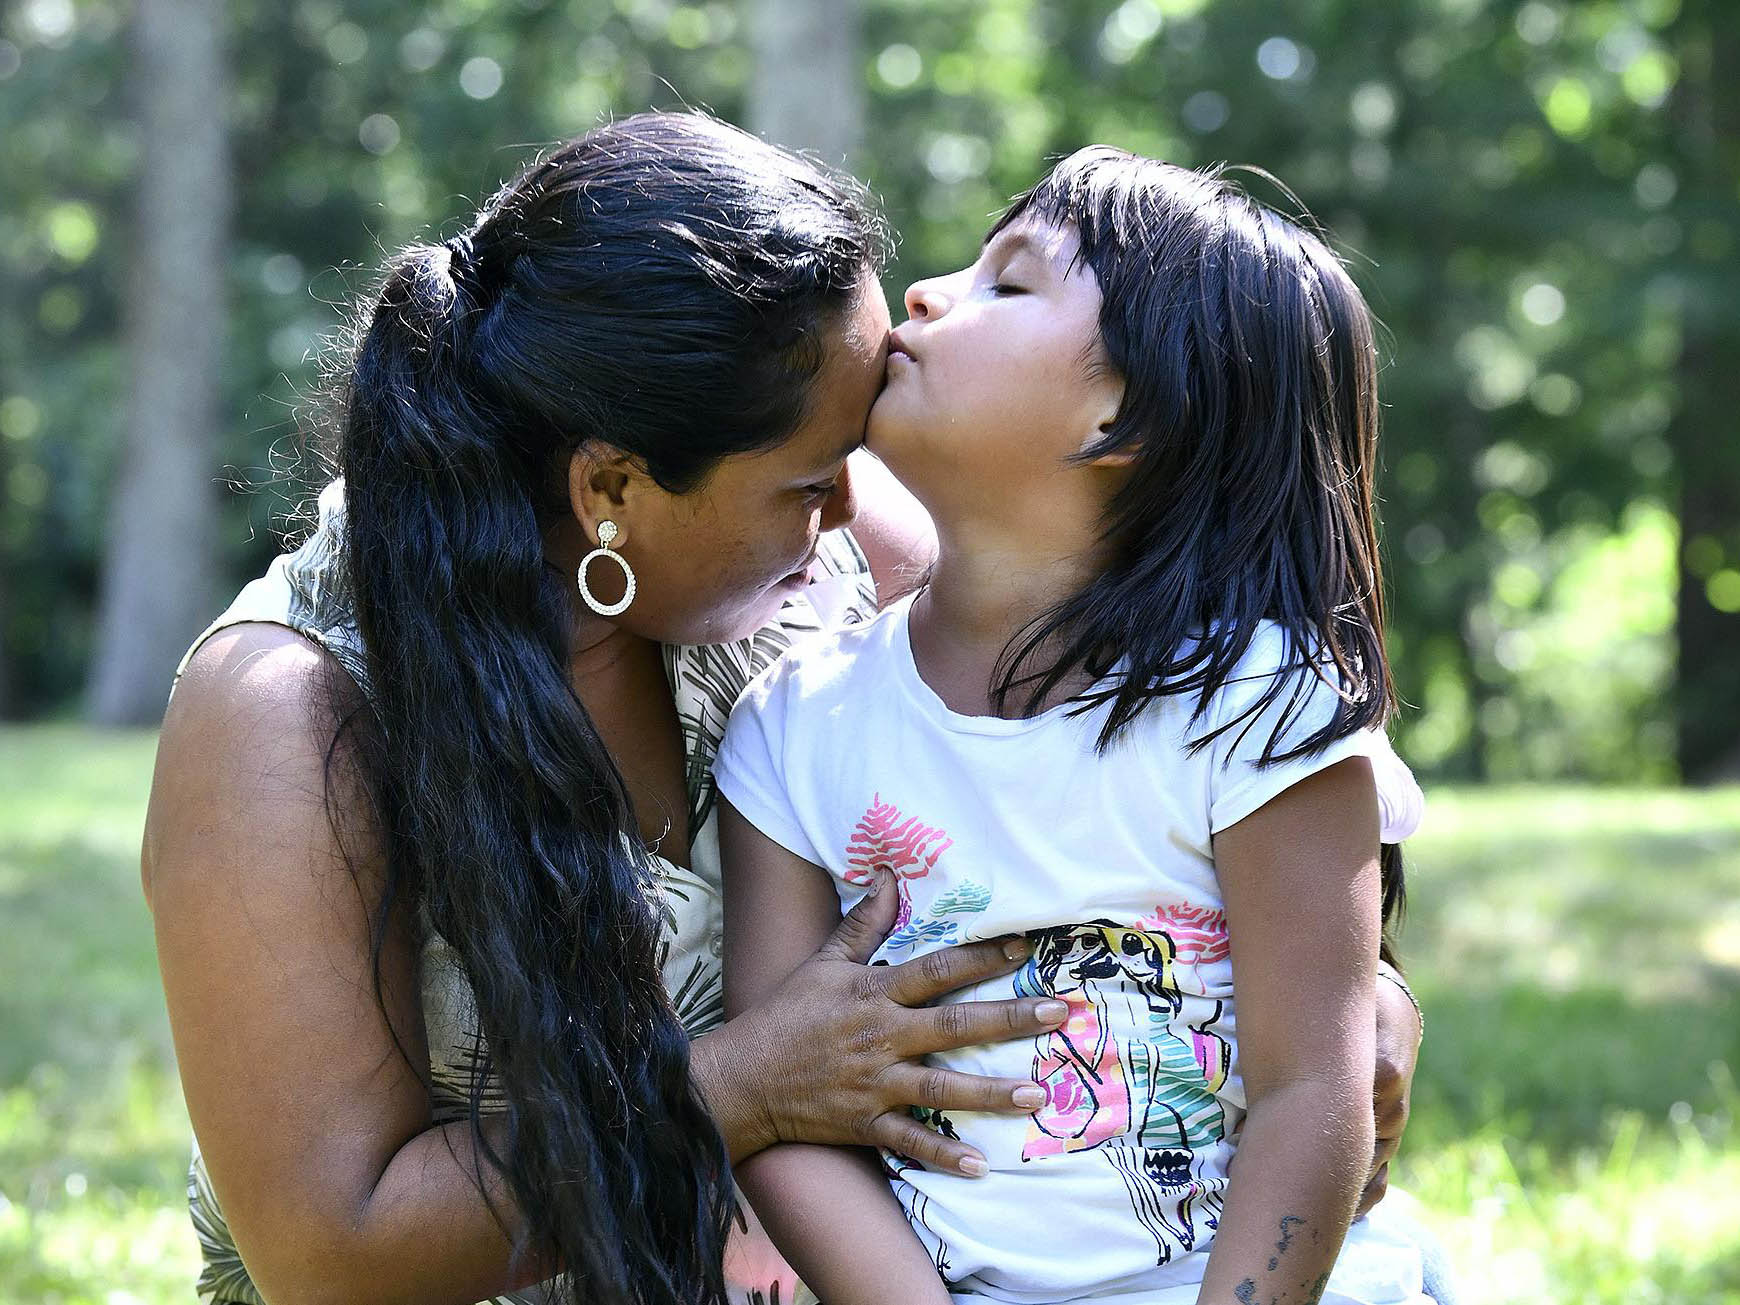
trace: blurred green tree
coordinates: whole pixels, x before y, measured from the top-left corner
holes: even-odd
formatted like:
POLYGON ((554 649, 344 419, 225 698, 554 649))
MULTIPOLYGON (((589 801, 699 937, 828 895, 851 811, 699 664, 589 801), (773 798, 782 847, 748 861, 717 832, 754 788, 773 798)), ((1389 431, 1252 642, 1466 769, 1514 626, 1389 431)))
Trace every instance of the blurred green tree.
MULTIPOLYGON (((991 214, 1042 171, 1045 158, 1097 139, 1189 163, 1256 162, 1281 177, 1332 230, 1387 328, 1385 492, 1397 673, 1407 699, 1403 751, 1436 775, 1660 779, 1699 775, 1735 747, 1732 632, 1740 591, 1729 355, 1736 326, 1733 93, 1719 79, 1740 28, 1740 8, 1719 0, 1321 0, 1285 7, 1240 0, 862 0, 859 77, 817 79, 832 108, 864 90, 862 146, 851 158, 884 197, 903 242, 888 288, 969 260, 991 214)), ((293 485, 273 478, 292 467, 318 475, 297 419, 317 407, 319 354, 385 249, 420 234, 439 237, 539 143, 583 129, 602 113, 692 103, 746 122, 756 101, 758 10, 720 0, 510 0, 236 2, 228 7, 234 68, 228 115, 238 167, 223 461, 237 480, 270 487, 227 502, 221 567, 236 582, 263 566, 293 485)), ((31 0, 0 15, 0 114, 25 126, 0 136, 9 221, 0 232, 0 544, 1 648, 14 714, 42 713, 74 700, 89 656, 95 575, 118 432, 117 299, 126 250, 114 219, 138 171, 137 132, 111 87, 121 60, 113 0, 31 0)))
POLYGON ((865 121, 860 0, 749 0, 748 11, 753 70, 748 94, 745 121, 751 130, 791 148, 810 150, 836 168, 858 155, 865 121))
POLYGON ((1688 779, 1740 778, 1740 421, 1740 269, 1736 262, 1736 200, 1740 195, 1740 90, 1734 75, 1740 64, 1740 27, 1731 4, 1718 0, 1688 0, 1676 29, 1681 92, 1674 102, 1673 154, 1668 164, 1685 194, 1673 233, 1676 259, 1670 284, 1683 313, 1670 437, 1675 454, 1681 550, 1677 636, 1679 766, 1688 779))
POLYGON ((220 418, 225 259, 231 185, 224 116, 210 110, 224 99, 222 7, 216 0, 138 0, 133 20, 133 69, 143 147, 127 327, 131 374, 123 437, 108 518, 89 699, 92 718, 110 725, 154 723, 162 714, 166 683, 188 642, 210 618, 215 582, 216 497, 211 479, 220 418))

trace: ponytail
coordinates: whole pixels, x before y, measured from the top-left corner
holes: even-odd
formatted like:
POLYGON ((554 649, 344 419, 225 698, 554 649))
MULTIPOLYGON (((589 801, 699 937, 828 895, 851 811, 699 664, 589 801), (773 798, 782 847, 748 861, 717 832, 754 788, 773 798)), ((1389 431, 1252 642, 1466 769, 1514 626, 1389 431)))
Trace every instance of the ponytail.
POLYGON ((662 985, 663 906, 622 779, 569 681, 574 593, 543 557, 545 530, 569 510, 562 472, 576 448, 597 441, 636 457, 668 493, 692 490, 721 458, 777 444, 803 420, 829 332, 888 249, 881 224, 857 184, 701 114, 645 114, 608 125, 547 153, 494 195, 465 235, 396 258, 360 331, 342 386, 338 467, 346 484, 345 568, 366 661, 365 707, 351 729, 386 851, 386 877, 374 925, 376 968, 390 919, 414 912, 450 946, 473 991, 484 1052, 470 1082, 469 1117, 478 1155, 500 1171, 518 1209, 521 1262, 564 1270, 557 1297, 574 1305, 724 1305, 722 1253, 735 1205, 725 1147, 689 1080, 688 1042, 662 985), (482 1131, 486 1084, 492 1128, 482 1131))
POLYGON ((569 611, 560 580, 543 564, 541 527, 510 432, 494 426, 490 396, 463 378, 470 334, 486 308, 451 273, 451 249, 415 248, 392 266, 354 362, 341 462, 347 490, 346 564, 368 668, 369 729, 358 732, 387 833, 389 901, 413 899, 457 956, 473 992, 485 1053, 470 1082, 470 1123, 477 1152, 503 1173, 523 1221, 516 1255, 566 1269, 561 1300, 642 1305, 724 1302, 721 1254, 734 1203, 725 1148, 689 1081, 687 1040, 660 982, 661 923, 652 869, 638 842, 623 782, 567 678, 569 611), (495 1145, 481 1129, 485 1083, 498 1080, 502 1128, 495 1145))

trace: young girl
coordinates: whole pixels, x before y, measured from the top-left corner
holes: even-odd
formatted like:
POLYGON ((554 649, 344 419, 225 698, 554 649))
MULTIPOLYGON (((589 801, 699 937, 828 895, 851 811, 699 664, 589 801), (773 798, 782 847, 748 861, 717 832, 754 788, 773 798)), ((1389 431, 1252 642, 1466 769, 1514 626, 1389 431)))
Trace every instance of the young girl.
POLYGON ((742 1166, 740 1181, 794 1266, 826 1303, 1121 1300, 1150 1304, 1421 1300, 1418 1252, 1363 1220, 1348 1231, 1372 1147, 1373 993, 1385 893, 1378 852, 1417 822, 1418 791, 1380 732, 1394 704, 1384 653, 1372 477, 1378 419, 1371 320, 1355 286, 1321 241, 1222 179, 1096 146, 1069 157, 999 220, 973 267, 911 288, 868 442, 932 513, 941 552, 925 588, 865 625, 799 648, 752 687, 733 715, 715 770, 725 799, 727 1004, 751 1003, 787 977, 863 891, 898 892, 901 916, 878 958, 896 963, 961 940, 1019 934, 1027 965, 967 996, 1048 996, 1068 1009, 1056 1033, 929 1058, 938 1087, 964 1072, 1021 1080, 1029 1116, 927 1112, 927 1124, 978 1148, 977 1174, 946 1174, 848 1149, 778 1146, 742 1166))

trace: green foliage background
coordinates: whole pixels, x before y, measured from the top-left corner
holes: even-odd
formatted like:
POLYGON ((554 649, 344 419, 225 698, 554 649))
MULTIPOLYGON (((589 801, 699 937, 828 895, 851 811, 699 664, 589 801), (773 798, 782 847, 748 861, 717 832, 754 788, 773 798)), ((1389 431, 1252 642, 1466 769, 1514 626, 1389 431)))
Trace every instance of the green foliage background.
MULTIPOLYGON (((1096 139, 1188 163, 1253 162, 1276 174, 1333 230, 1387 330, 1385 491, 1397 677, 1409 703, 1400 746, 1434 776, 1662 781, 1674 777, 1675 590, 1682 555, 1695 600, 1740 612, 1740 522, 1681 541, 1677 478, 1697 460, 1687 441, 1730 442, 1733 430, 1675 427, 1689 385, 1682 338, 1698 302, 1735 316, 1740 196, 1699 145, 1696 99, 1740 10, 1715 0, 1301 0, 1284 6, 1247 0, 865 0, 868 137, 853 165, 882 195, 903 242, 888 288, 969 260, 989 217, 1054 155, 1096 139)), ((224 462, 236 482, 261 484, 301 462, 298 415, 317 386, 316 359, 385 250, 416 236, 442 236, 537 146, 617 113, 688 102, 741 121, 752 66, 739 5, 648 0, 349 0, 238 0, 230 5, 231 119, 237 180, 224 462)), ((131 182, 142 162, 128 111, 124 11, 118 0, 29 0, 0 10, 0 158, 6 220, 0 224, 0 660, 13 716, 75 709, 90 646, 96 572, 125 395, 121 339, 131 182)), ((229 577, 238 584, 265 564, 288 486, 231 498, 229 577)))

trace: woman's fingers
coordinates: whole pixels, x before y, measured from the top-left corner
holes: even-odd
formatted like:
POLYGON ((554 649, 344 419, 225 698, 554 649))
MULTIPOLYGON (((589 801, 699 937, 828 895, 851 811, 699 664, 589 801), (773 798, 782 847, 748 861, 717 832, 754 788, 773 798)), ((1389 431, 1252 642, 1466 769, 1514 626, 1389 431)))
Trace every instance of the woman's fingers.
POLYGON ((1408 1121, 1411 1085, 1417 1062, 1421 1034, 1418 1010, 1397 986, 1401 978, 1396 974, 1391 981, 1378 981, 1377 1036, 1373 1093, 1373 1109, 1377 1142, 1369 1178, 1358 1204, 1358 1214, 1365 1214, 1385 1197, 1388 1185, 1389 1166, 1397 1151, 1408 1121))
POLYGON ((1017 998, 992 1001, 971 1001, 943 1004, 913 1012, 903 1023, 896 1049, 910 1059, 930 1053, 1045 1033, 1059 1027, 1068 1016, 1068 1006, 1056 998, 1017 998))
POLYGON ((1356 1209, 1356 1217, 1362 1217, 1368 1213, 1387 1196, 1389 1168, 1388 1162, 1377 1167, 1363 1190, 1356 1209))
POLYGON ((890 1112, 879 1117, 870 1129, 875 1144, 906 1157, 931 1170, 982 1178, 989 1168, 982 1154, 975 1149, 923 1126, 905 1112, 890 1112))
POLYGON ((1024 938, 1013 937, 939 948, 886 970, 883 980, 885 993, 893 1000, 907 1006, 924 1006, 962 987, 1012 972, 1031 955, 1031 946, 1024 938))
POLYGON ((910 1104, 944 1112, 963 1111, 1010 1113, 1030 1113, 1045 1103, 1047 1090, 1029 1079, 984 1077, 927 1066, 906 1066, 887 1075, 891 1091, 901 1100, 910 1104))

